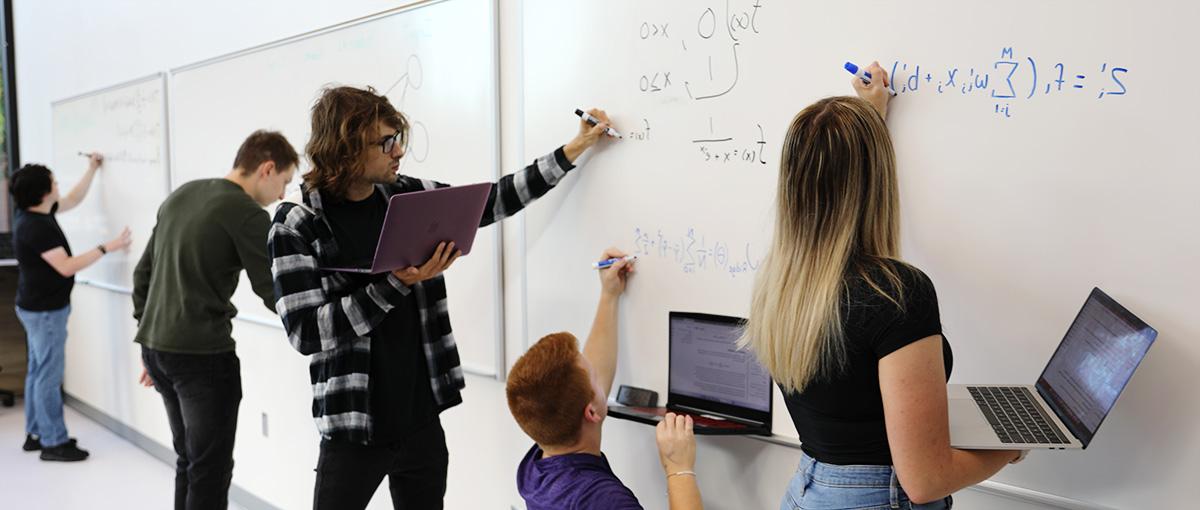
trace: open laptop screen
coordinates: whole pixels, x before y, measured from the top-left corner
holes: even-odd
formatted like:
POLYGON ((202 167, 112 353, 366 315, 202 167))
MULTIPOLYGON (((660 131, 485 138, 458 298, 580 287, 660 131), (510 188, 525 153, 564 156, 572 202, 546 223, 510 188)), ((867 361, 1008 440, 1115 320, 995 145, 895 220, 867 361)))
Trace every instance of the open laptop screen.
POLYGON ((1124 388, 1156 337, 1157 332, 1096 287, 1092 292, 1036 383, 1038 391, 1056 411, 1065 423, 1086 447, 1124 388))
POLYGON ((669 320, 669 390, 671 394, 767 413, 771 410, 771 378, 750 352, 737 350, 736 343, 742 328, 742 320, 737 318, 703 314, 671 312, 669 320))

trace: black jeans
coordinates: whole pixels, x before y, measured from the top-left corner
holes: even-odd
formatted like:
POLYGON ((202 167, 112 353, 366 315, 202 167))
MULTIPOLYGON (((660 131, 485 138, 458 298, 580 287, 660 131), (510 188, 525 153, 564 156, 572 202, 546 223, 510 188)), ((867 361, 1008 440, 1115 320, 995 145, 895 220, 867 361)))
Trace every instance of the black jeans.
POLYGON ((356 510, 365 508, 385 475, 389 478, 389 485, 394 510, 413 510, 442 509, 448 468, 448 454, 444 432, 439 420, 435 419, 429 424, 400 441, 387 445, 366 445, 322 439, 316 475, 314 510, 356 510))
POLYGON ((234 352, 206 355, 169 353, 142 347, 142 358, 148 373, 165 404, 177 457, 175 488, 175 510, 227 509, 233 464, 233 452, 239 407, 242 396, 239 359, 234 352))

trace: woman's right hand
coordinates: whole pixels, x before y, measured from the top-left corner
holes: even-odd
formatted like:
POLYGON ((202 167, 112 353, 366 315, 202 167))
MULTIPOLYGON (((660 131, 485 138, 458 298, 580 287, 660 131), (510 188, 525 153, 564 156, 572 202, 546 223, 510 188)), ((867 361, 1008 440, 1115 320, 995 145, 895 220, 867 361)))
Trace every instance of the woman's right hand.
POLYGON ((890 78, 885 70, 875 61, 864 70, 872 76, 871 84, 865 84, 857 77, 852 78, 852 85, 858 97, 869 102, 886 120, 888 104, 891 97, 889 92, 890 78))
POLYGON ((666 476, 683 471, 690 471, 694 470, 696 451, 696 443, 693 431, 694 422, 690 416, 667 413, 664 418, 656 427, 656 436, 661 462, 666 476))
POLYGON ((124 249, 130 246, 131 242, 131 230, 126 226, 117 237, 104 244, 105 250, 108 252, 112 252, 124 249))

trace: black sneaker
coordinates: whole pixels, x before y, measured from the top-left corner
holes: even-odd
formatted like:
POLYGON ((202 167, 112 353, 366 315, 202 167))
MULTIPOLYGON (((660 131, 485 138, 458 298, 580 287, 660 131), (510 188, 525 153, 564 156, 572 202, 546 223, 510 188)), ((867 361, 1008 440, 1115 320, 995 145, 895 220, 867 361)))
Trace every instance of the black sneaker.
POLYGON ((81 461, 89 457, 89 452, 78 448, 75 440, 71 439, 67 443, 52 447, 43 447, 40 455, 40 459, 46 461, 57 461, 68 462, 81 461))
POLYGON ((27 434, 25 441, 22 447, 23 450, 27 452, 41 450, 42 448, 39 440, 33 436, 27 434))

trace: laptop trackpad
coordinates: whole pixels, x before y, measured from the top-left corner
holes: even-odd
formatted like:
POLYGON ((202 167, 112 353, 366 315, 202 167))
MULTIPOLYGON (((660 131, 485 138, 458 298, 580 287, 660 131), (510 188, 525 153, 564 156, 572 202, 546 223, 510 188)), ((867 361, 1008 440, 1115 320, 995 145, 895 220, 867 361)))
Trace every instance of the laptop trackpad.
POLYGON ((975 402, 970 399, 949 398, 948 407, 950 422, 950 442, 952 447, 965 448, 995 447, 999 445, 999 440, 994 431, 975 402))

